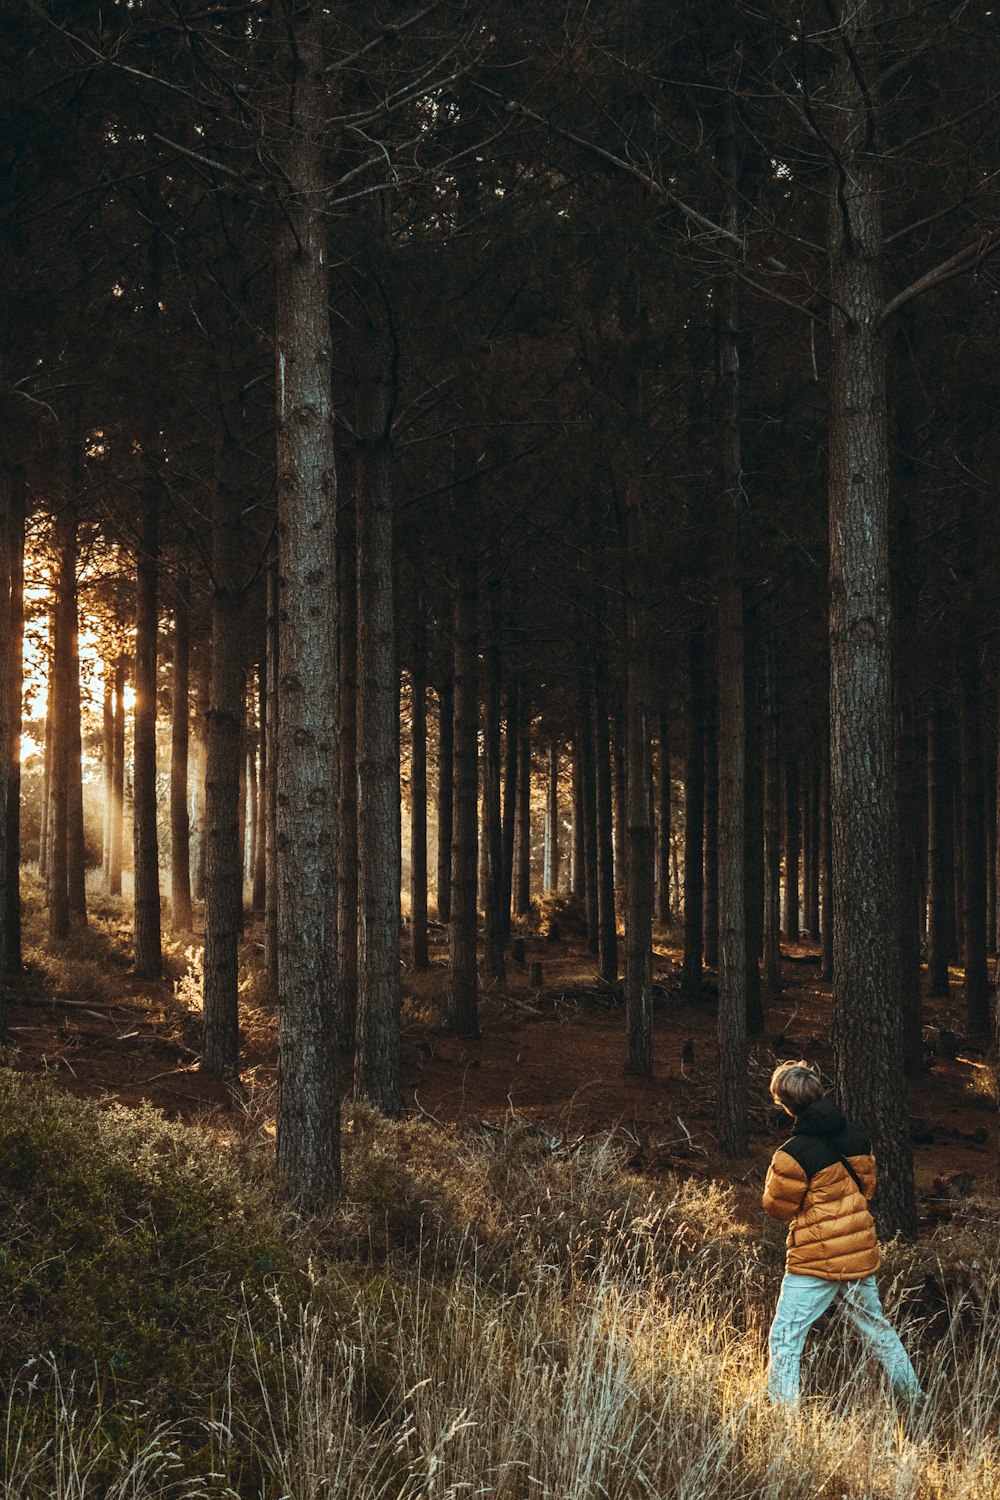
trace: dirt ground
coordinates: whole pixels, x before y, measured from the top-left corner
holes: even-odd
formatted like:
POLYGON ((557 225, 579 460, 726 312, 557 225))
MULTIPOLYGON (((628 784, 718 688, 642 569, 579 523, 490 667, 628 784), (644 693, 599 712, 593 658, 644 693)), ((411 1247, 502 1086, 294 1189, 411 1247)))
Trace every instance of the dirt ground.
MULTIPOLYGON (((481 989, 482 1038, 472 1041, 450 1036, 440 1018, 447 977, 440 933, 429 973, 404 972, 404 1108, 450 1127, 518 1115, 567 1140, 610 1129, 619 1132, 635 1168, 654 1176, 670 1168, 734 1184, 741 1209, 752 1215, 766 1161, 787 1132, 767 1096, 767 1081, 776 1060, 801 1056, 831 1070, 829 986, 820 981, 818 950, 807 942, 785 950, 782 996, 766 1005, 766 1033, 750 1042, 751 1151, 737 1162, 720 1155, 714 1133, 716 1003, 711 970, 699 1002, 679 998, 680 951, 663 941, 655 948, 654 1075, 641 1079, 623 1074, 624 1017, 617 997, 595 982, 593 962, 577 942, 527 938, 525 967, 509 966, 508 983, 481 989)), ((109 982, 90 986, 82 965, 79 995, 63 979, 55 996, 45 974, 31 964, 9 1007, 8 1026, 15 1067, 56 1077, 70 1092, 131 1104, 147 1101, 171 1116, 200 1120, 227 1131, 268 1128, 274 1090, 276 1019, 273 1006, 261 1000, 244 1006, 243 1069, 235 1091, 198 1071, 201 1015, 174 959, 174 978, 153 986, 130 975, 126 953, 109 943, 100 963, 109 982)), ((954 1194, 997 1192, 997 1119, 990 1062, 982 1039, 962 1037, 960 971, 955 971, 951 1000, 926 1002, 926 1075, 908 1087, 921 1222, 929 1225, 948 1214, 954 1194)))

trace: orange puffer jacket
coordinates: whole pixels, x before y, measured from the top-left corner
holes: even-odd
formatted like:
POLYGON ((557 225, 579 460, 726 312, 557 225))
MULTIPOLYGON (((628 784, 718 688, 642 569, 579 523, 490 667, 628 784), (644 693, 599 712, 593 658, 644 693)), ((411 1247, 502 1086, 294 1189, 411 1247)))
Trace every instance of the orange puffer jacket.
POLYGON ((828 1098, 811 1103, 797 1115, 793 1135, 774 1155, 766 1179, 762 1205, 770 1216, 790 1223, 787 1241, 786 1270, 827 1280, 861 1279, 870 1275, 879 1267, 879 1252, 874 1223, 868 1205, 876 1186, 875 1160, 868 1138, 860 1128, 847 1122, 837 1105, 828 1098), (861 1185, 854 1181, 844 1162, 852 1168, 861 1185))

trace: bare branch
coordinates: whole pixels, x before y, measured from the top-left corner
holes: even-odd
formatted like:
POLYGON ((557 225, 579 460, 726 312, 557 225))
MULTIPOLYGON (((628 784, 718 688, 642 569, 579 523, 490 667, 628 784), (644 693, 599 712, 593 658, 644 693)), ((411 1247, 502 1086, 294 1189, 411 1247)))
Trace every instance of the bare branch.
POLYGON ((923 293, 947 282, 981 263, 1000 248, 1000 229, 997 229, 964 248, 922 275, 886 303, 878 320, 878 326, 883 327, 896 312, 923 293))

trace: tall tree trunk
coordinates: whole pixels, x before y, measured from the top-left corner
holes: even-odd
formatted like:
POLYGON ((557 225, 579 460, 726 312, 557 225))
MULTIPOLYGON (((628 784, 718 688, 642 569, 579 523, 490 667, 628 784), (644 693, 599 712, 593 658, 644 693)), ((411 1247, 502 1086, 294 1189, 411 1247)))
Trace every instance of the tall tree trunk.
POLYGON ((703 979, 703 872, 704 800, 705 642, 703 629, 698 628, 688 635, 687 734, 685 781, 684 875, 684 940, 682 992, 689 999, 700 998, 703 979))
POLYGON ((764 756, 764 868, 763 985, 769 999, 775 999, 781 992, 780 906, 781 900, 781 860, 780 815, 781 787, 779 748, 780 728, 777 693, 774 633, 773 621, 769 620, 765 647, 764 756))
POLYGON ((820 909, 821 943, 821 979, 828 981, 833 979, 834 926, 832 840, 830 777, 830 748, 829 727, 828 723, 823 726, 822 762, 820 800, 821 886, 820 909))
MULTIPOLYGON (((6 640, 8 655, 6 667, 9 672, 9 713, 6 730, 8 773, 6 789, 5 892, 0 920, 4 929, 1 945, 0 972, 18 973, 22 965, 22 935, 20 881, 21 835, 20 811, 21 795, 21 768, 20 747, 22 719, 24 606, 25 476, 23 468, 16 466, 10 475, 8 544, 6 570, 9 580, 9 598, 6 625, 0 639, 6 640)), ((0 1041, 3 1036, 3 1018, 0 1014, 0 1041)))
MULTIPOLYGON (((730 277, 720 290, 720 392, 722 399, 722 487, 721 504, 722 564, 718 600, 717 787, 716 828, 718 863, 718 959, 719 1139, 722 1150, 731 1157, 746 1154, 748 1145, 747 1056, 748 964, 747 909, 747 764, 745 597, 740 561, 740 525, 743 501, 736 282, 730 277)), ((720 145, 720 163, 727 186, 725 213, 727 227, 736 232, 736 157, 730 112, 720 145)))
POLYGON ((76 553, 76 523, 71 507, 65 505, 56 518, 57 570, 53 648, 48 690, 52 698, 52 733, 49 780, 49 846, 47 870, 47 900, 49 911, 48 937, 54 941, 66 939, 70 928, 70 910, 68 878, 70 709, 70 676, 72 661, 72 615, 70 601, 75 585, 76 553))
POLYGON ((13 531, 11 523, 13 473, 9 466, 0 461, 0 809, 3 815, 0 830, 0 1047, 6 1044, 6 976, 11 970, 7 913, 9 908, 8 887, 16 875, 8 846, 9 832, 7 817, 10 775, 13 762, 13 708, 12 595, 13 570, 12 553, 13 531))
POLYGON ((193 898, 198 901, 204 901, 205 825, 205 787, 207 760, 206 738, 209 701, 209 671, 203 668, 196 673, 193 733, 195 752, 195 765, 193 773, 193 831, 195 843, 192 877, 193 898))
POLYGON ((746 741, 746 770, 745 787, 746 809, 745 867, 746 953, 746 1024, 749 1036, 763 1034, 765 1022, 762 997, 761 968, 764 940, 764 756, 759 671, 760 647, 755 604, 745 588, 745 641, 744 662, 746 741))
POLYGON ((519 726, 517 786, 517 805, 513 907, 515 916, 526 917, 530 911, 531 893, 531 717, 526 696, 521 701, 521 714, 519 726))
POLYGON ((719 781, 718 708, 716 663, 711 654, 706 662, 704 810, 704 886, 703 959, 706 966, 717 970, 719 961, 719 781))
POLYGON ((370 319, 366 331, 358 401, 359 457, 357 475, 357 639, 358 661, 357 737, 358 826, 358 1021, 354 1079, 356 1093, 393 1118, 400 1113, 400 890, 392 874, 400 868, 398 714, 393 551, 393 486, 391 437, 394 361, 388 331, 379 320, 370 319))
POLYGON ((789 753, 785 762, 784 795, 785 821, 785 876, 783 929, 788 943, 797 943, 800 939, 800 887, 801 811, 799 764, 794 754, 789 753))
POLYGON ((626 736, 625 715, 620 712, 608 713, 609 741, 612 755, 613 827, 613 883, 617 893, 623 893, 625 888, 627 863, 626 756, 626 736))
POLYGON ((427 774, 427 626, 425 601, 419 585, 414 597, 415 619, 411 681, 413 698, 411 728, 411 808, 410 831, 411 962, 415 970, 426 970, 429 965, 428 932, 427 774))
POLYGON ((900 937, 900 984, 899 1005, 902 1018, 903 1061, 906 1077, 919 1078, 924 1069, 921 994, 920 902, 919 859, 923 843, 921 809, 922 776, 918 767, 913 695, 907 688, 900 692, 897 716, 897 771, 901 815, 898 820, 899 909, 898 926, 900 937))
POLYGON ((87 922, 85 832, 83 809, 81 697, 79 655, 78 560, 77 520, 74 508, 72 525, 73 567, 67 578, 68 593, 66 603, 68 625, 69 657, 67 665, 67 765, 68 787, 67 832, 67 883, 70 914, 85 926, 87 922))
POLYGON ((120 897, 122 890, 123 831, 124 827, 125 737, 125 722, 124 699, 126 676, 126 665, 124 657, 119 656, 115 664, 114 681, 112 805, 111 816, 108 885, 109 894, 120 897))
POLYGON ((583 811, 583 789, 579 748, 574 739, 571 751, 572 783, 572 835, 570 861, 570 894, 577 899, 582 899, 585 894, 583 811))
POLYGON ((48 647, 46 657, 46 709, 45 718, 43 784, 39 839, 39 874, 46 891, 46 904, 48 901, 48 875, 51 834, 50 819, 51 793, 51 777, 53 762, 54 709, 56 697, 55 680, 55 628, 56 610, 54 604, 48 613, 48 647))
POLYGON ((137 589, 133 763, 133 830, 135 973, 145 979, 159 978, 162 971, 156 781, 156 716, 159 542, 159 482, 152 470, 152 453, 145 454, 147 469, 140 498, 136 557, 137 589))
POLYGON ((672 919, 670 868, 671 838, 671 776, 670 759, 669 716, 666 708, 662 708, 659 717, 659 756, 657 850, 656 918, 661 927, 668 927, 672 919))
POLYGON ((959 646, 958 677, 960 692, 961 795, 962 815, 962 904, 964 947, 964 991, 967 1029, 971 1032, 983 1034, 990 1031, 990 1007, 986 944, 985 840, 984 833, 985 810, 979 646, 969 626, 965 626, 959 646))
POLYGON ((454 672, 453 661, 448 661, 444 668, 438 700, 439 706, 438 722, 437 809, 438 843, 436 908, 438 921, 444 924, 450 923, 451 905, 451 876, 454 822, 454 672))
POLYGON ((477 954, 478 794, 478 661, 477 628, 478 591, 476 557, 469 548, 460 562, 454 610, 454 776, 450 946, 450 1022, 459 1035, 479 1036, 477 954))
POLYGON ((184 576, 177 583, 174 628, 170 804, 171 836, 171 908, 172 924, 175 930, 190 931, 192 924, 192 904, 190 874, 190 823, 188 805, 190 618, 190 580, 184 576))
POLYGON ((612 820, 612 775, 605 649, 603 634, 596 643, 593 655, 593 683, 594 755, 596 859, 597 945, 600 978, 607 984, 615 985, 618 978, 618 962, 613 831, 612 820))
POLYGON ((358 683, 357 615, 357 540, 356 507, 352 497, 340 510, 338 519, 339 697, 339 813, 338 872, 338 968, 340 989, 339 1040, 341 1052, 351 1053, 356 1045, 358 1014, 358 878, 357 717, 358 683))
POLYGON ((266 911, 267 883, 267 822, 269 709, 267 688, 266 641, 257 662, 257 689, 259 764, 257 791, 257 811, 252 893, 252 908, 256 919, 263 919, 266 911))
POLYGON ((243 870, 239 817, 244 703, 244 598, 242 590, 240 491, 230 477, 236 461, 228 442, 223 448, 213 503, 212 556, 214 586, 211 611, 212 650, 206 737, 204 1028, 202 1067, 208 1072, 223 1078, 235 1075, 238 1062, 238 951, 242 920, 243 870))
POLYGON ((594 714, 588 669, 581 663, 579 668, 580 682, 578 693, 578 741, 581 769, 583 815, 584 853, 588 951, 599 956, 600 909, 598 895, 598 852, 600 841, 598 830, 594 714))
POLYGON ((319 6, 301 15, 285 0, 276 0, 277 41, 286 91, 281 123, 289 134, 280 151, 284 198, 277 223, 276 308, 280 688, 277 769, 278 940, 280 1013, 276 1167, 289 1195, 307 1210, 325 1209, 340 1189, 339 1094, 337 1080, 337 684, 336 486, 331 379, 332 358, 326 265, 325 168, 322 134, 325 121, 323 14, 319 6))
POLYGON ((626 1073, 649 1077, 653 1070, 652 1025, 652 950, 654 842, 650 740, 651 724, 648 684, 648 655, 645 529, 641 498, 637 494, 626 501, 626 520, 629 556, 626 601, 626 810, 627 842, 625 925, 625 969, 626 1073))
POLYGON ((490 587, 488 602, 488 634, 484 653, 485 691, 483 779, 483 826, 486 856, 484 971, 486 978, 502 984, 507 979, 504 955, 505 931, 503 902, 504 894, 504 875, 501 796, 501 684, 502 659, 499 609, 497 602, 497 583, 490 587))
POLYGON ((113 675, 110 669, 106 667, 102 684, 102 750, 104 802, 102 826, 102 872, 105 890, 108 889, 109 880, 114 764, 114 710, 113 675))
POLYGON ((553 893, 557 893, 559 888, 561 865, 560 833, 559 828, 559 751, 557 743, 553 740, 549 747, 548 772, 547 824, 548 828, 547 847, 547 889, 553 893))
POLYGON ((265 965, 273 994, 278 994, 279 974, 279 955, 277 812, 278 735, 280 721, 279 672, 279 572, 277 550, 268 562, 266 577, 266 663, 267 695, 269 708, 267 722, 267 774, 265 816, 266 868, 265 915, 265 965))
POLYGON ((504 943, 510 938, 516 820, 519 729, 520 682, 516 675, 508 680, 506 698, 502 821, 503 841, 503 880, 502 903, 504 943))
POLYGON ((881 162, 867 77, 878 75, 873 28, 878 17, 871 0, 859 0, 841 20, 830 94, 832 168, 827 239, 830 307, 829 456, 831 789, 834 881, 834 984, 833 1037, 839 1098, 845 1112, 869 1128, 881 1164, 877 1219, 883 1232, 915 1231, 913 1172, 903 1081, 899 980, 896 803, 893 769, 893 688, 889 553, 889 473, 882 275, 881 162))

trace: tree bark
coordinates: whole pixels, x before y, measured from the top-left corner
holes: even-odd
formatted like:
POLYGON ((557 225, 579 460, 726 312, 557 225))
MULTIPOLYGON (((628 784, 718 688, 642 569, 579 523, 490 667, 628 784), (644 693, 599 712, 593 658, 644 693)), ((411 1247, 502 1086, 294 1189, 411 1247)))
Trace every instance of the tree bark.
POLYGON ((444 669, 438 700, 439 707, 437 819, 438 829, 438 846, 436 906, 438 922, 445 924, 450 923, 451 903, 451 875, 454 822, 454 674, 453 661, 449 661, 444 669))
POLYGON ((52 657, 48 689, 52 699, 52 730, 49 781, 47 900, 49 911, 48 933, 51 941, 66 939, 70 929, 70 906, 68 881, 70 705, 70 675, 72 663, 72 614, 70 602, 75 585, 76 555, 76 522, 71 506, 64 506, 56 517, 55 539, 57 562, 56 594, 53 613, 54 623, 52 657))
POLYGON ((801 818, 799 765, 794 755, 790 753, 785 762, 784 794, 785 822, 785 874, 783 930, 788 943, 797 943, 800 939, 800 878, 801 818))
POLYGON ((411 727, 411 811, 410 830, 411 962, 416 971, 426 970, 429 965, 428 928, 427 768, 427 627, 425 602, 422 591, 418 586, 414 597, 415 620, 411 681, 413 701, 411 727))
POLYGON ((749 1035, 762 1035, 765 1024, 762 996, 761 967, 764 939, 764 764, 759 669, 759 632, 756 627, 756 608, 745 587, 744 677, 745 687, 746 756, 745 796, 746 800, 745 879, 746 941, 746 1026, 749 1035))
POLYGON ((513 908, 515 916, 524 917, 530 912, 531 896, 531 718, 526 697, 521 702, 518 748, 517 803, 513 908))
POLYGON ((780 809, 781 787, 779 749, 780 729, 777 695, 774 633, 773 621, 769 621, 765 646, 764 729, 764 896, 763 927, 763 986, 768 998, 774 1000, 781 992, 781 953, 780 944, 781 864, 780 809))
POLYGON ((716 660, 708 659, 706 663, 704 809, 704 880, 703 961, 706 966, 717 970, 719 961, 719 795, 718 694, 716 660))
POLYGON ((659 717, 659 756, 657 850, 656 918, 661 927, 668 927, 672 921, 670 866, 671 840, 671 784, 669 718, 667 708, 662 708, 659 717))
POLYGON ((202 1068, 217 1077, 230 1078, 237 1072, 239 1047, 238 987, 238 952, 242 921, 243 869, 239 816, 244 704, 244 597, 242 587, 240 490, 230 479, 236 461, 228 443, 223 448, 213 500, 212 533, 212 568, 214 584, 211 609, 212 649, 206 736, 204 1016, 202 1068))
POLYGON ((174 929, 184 932, 190 931, 193 919, 190 874, 190 823, 188 807, 190 626, 190 581, 185 577, 178 580, 174 622, 170 805, 171 839, 171 916, 174 929))
POLYGON ((67 577, 67 596, 66 600, 69 655, 67 666, 67 746, 66 750, 68 787, 67 834, 67 883, 70 914, 83 926, 87 923, 86 876, 86 857, 83 806, 81 698, 79 650, 78 567, 78 537, 76 511, 74 503, 72 527, 73 547, 73 566, 67 577))
POLYGON ((340 1000, 339 1041, 341 1053, 351 1053, 356 1045, 358 1017, 359 878, 358 863, 357 730, 358 674, 357 628, 357 539, 356 506, 353 498, 340 509, 338 521, 339 699, 339 816, 338 869, 338 964, 340 1000))
POLYGON ((873 0, 860 0, 840 22, 835 68, 830 87, 831 146, 837 163, 831 170, 827 247, 830 301, 829 452, 831 786, 834 888, 834 989, 833 1035, 838 1093, 845 1112, 869 1128, 881 1169, 876 1217, 882 1232, 915 1232, 913 1170, 903 1082, 899 979, 896 800, 893 772, 893 688, 889 553, 889 474, 885 352, 880 320, 884 306, 881 167, 872 99, 865 78, 877 76, 873 0))
POLYGON ((651 721, 648 686, 648 646, 645 529, 641 498, 631 495, 625 506, 629 558, 626 603, 626 785, 625 809, 627 832, 624 995, 626 1030, 626 1073, 642 1076, 653 1075, 652 1017, 652 948, 654 843, 650 739, 651 721))
POLYGON ((393 459, 390 435, 393 399, 394 359, 388 332, 379 319, 371 318, 365 331, 358 404, 359 447, 357 473, 357 690, 358 1018, 354 1081, 356 1093, 393 1119, 400 1113, 400 891, 391 873, 400 869, 398 715, 393 552, 393 459))
POLYGON ((126 677, 126 662, 120 655, 115 663, 114 682, 112 801, 111 814, 108 889, 110 895, 120 896, 122 891, 123 831, 124 825, 125 725, 124 696, 126 677))
POLYGON ((326 263, 325 166, 322 137, 325 115, 321 8, 298 15, 285 0, 277 0, 275 17, 286 91, 283 124, 290 134, 282 144, 283 210, 277 220, 276 309, 280 687, 277 768, 278 943, 280 1014, 276 1166, 289 1196, 306 1210, 324 1209, 340 1189, 339 1097, 337 1078, 337 696, 336 488, 331 385, 332 360, 326 263))
POLYGON ((504 939, 505 945, 510 937, 516 821, 520 686, 517 675, 508 680, 506 698, 502 823, 503 827, 503 880, 502 903, 504 939))
POLYGON ((0 806, 3 816, 0 832, 0 1046, 6 1045, 6 1011, 7 997, 4 979, 11 969, 9 946, 8 915, 9 906, 8 887, 16 876, 9 848, 9 828, 7 817, 10 778, 13 761, 13 684, 14 666, 12 646, 13 541, 12 498, 13 472, 7 464, 0 462, 0 806))
POLYGON ((964 966, 964 992, 967 1029, 976 1034, 988 1033, 991 1025, 986 941, 985 809, 980 668, 978 643, 967 625, 959 643, 958 678, 960 694, 961 797, 962 815, 962 899, 964 966))
POLYGON ((450 1022, 457 1034, 473 1037, 479 1036, 477 954, 478 797, 478 724, 477 567, 474 555, 469 548, 460 562, 454 609, 454 773, 450 945, 450 1022))
POLYGON ((688 663, 687 732, 685 788, 684 872, 684 940, 682 992, 687 999, 700 998, 703 978, 703 867, 704 811, 704 720, 705 716, 704 631, 698 628, 688 635, 688 663))
POLYGON ((559 751, 557 743, 553 740, 550 744, 548 759, 547 840, 547 890, 552 893, 557 893, 559 888, 561 865, 560 833, 559 828, 559 751))
POLYGON ((266 578, 266 661, 267 693, 269 709, 267 723, 267 774, 265 816, 266 868, 265 917, 265 965, 274 994, 278 994, 279 978, 279 959, 277 802, 278 736, 280 718, 279 681, 279 570, 276 550, 268 563, 266 578))
POLYGON ((147 468, 140 497, 136 554, 137 590, 133 764, 133 828, 135 973, 142 978, 157 979, 162 971, 156 782, 156 718, 159 540, 159 481, 151 469, 152 453, 145 454, 147 468))
POLYGON ((501 680, 502 661, 499 608, 497 602, 497 584, 490 587, 488 602, 488 633, 484 655, 485 683, 485 707, 483 733, 483 797, 486 868, 485 897, 484 973, 487 978, 501 984, 507 980, 504 955, 505 929, 503 903, 504 893, 504 874, 501 796, 501 680))
POLYGON ((578 745, 580 758, 582 789, 585 880, 585 901, 587 920, 588 952, 599 956, 600 918, 598 892, 598 850, 600 842, 598 830, 594 722, 590 673, 582 662, 579 669, 580 683, 578 694, 578 745))
MULTIPOLYGON (((18 465, 10 474, 8 543, 6 570, 9 581, 9 590, 6 627, 0 638, 7 641, 9 681, 9 712, 6 730, 8 773, 6 789, 5 890, 1 919, 4 927, 0 972, 19 973, 22 966, 22 933, 20 879, 21 835, 20 811, 21 795, 21 768, 20 747, 22 724, 24 609, 25 471, 18 465)), ((3 1018, 0 1014, 0 1041, 3 1036, 3 1018)))
POLYGON ((50 815, 53 756, 54 708, 56 696, 55 673, 55 629, 56 607, 54 602, 48 613, 48 642, 46 658, 46 703, 44 749, 43 786, 39 838, 39 874, 46 891, 46 904, 48 904, 49 857, 51 838, 50 815))
POLYGON ((257 668, 258 753, 257 807, 255 830, 252 893, 252 908, 255 918, 263 920, 266 908, 267 861, 268 720, 269 712, 267 687, 266 642, 260 655, 257 668))
POLYGON ((606 984, 616 985, 618 977, 618 961, 612 805, 612 774, 605 651, 603 635, 595 645, 593 656, 594 781, 595 798, 597 939, 599 975, 606 984))

